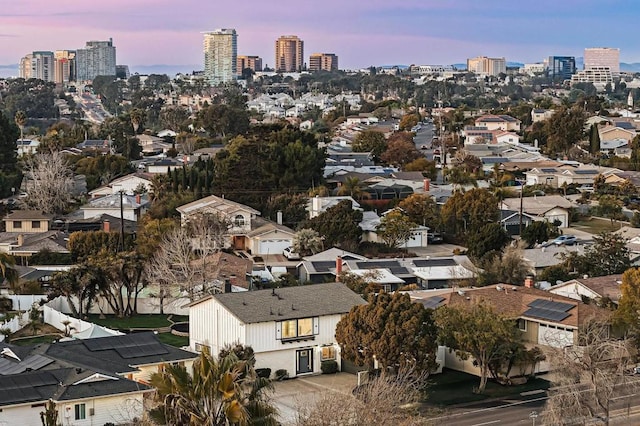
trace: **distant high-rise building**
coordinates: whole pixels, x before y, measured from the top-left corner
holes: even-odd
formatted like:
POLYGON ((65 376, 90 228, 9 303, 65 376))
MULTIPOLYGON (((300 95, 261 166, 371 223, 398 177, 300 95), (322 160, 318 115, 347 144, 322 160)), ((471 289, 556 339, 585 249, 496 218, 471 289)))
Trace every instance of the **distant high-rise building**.
POLYGON ((130 75, 130 71, 128 65, 116 65, 116 78, 123 79, 129 79, 130 75))
POLYGON ((576 73, 575 57, 571 56, 549 56, 547 64, 549 76, 552 80, 570 80, 572 75, 576 73))
POLYGON ((54 52, 54 80, 56 84, 63 84, 75 80, 75 73, 76 69, 75 62, 75 58, 76 52, 72 50, 59 50, 54 52))
POLYGON ((496 76, 502 73, 506 73, 506 62, 505 58, 491 58, 483 56, 478 57, 467 59, 467 69, 468 71, 480 74, 486 74, 492 76, 496 76))
POLYGON ((226 83, 235 80, 237 73, 237 34, 235 29, 216 29, 216 30, 204 33, 204 74, 206 78, 212 86, 216 86, 222 83, 226 83))
POLYGON ((619 48, 605 48, 586 48, 584 52, 584 70, 595 69, 602 69, 602 67, 608 67, 614 77, 620 74, 619 48))
POLYGON ((76 52, 76 79, 79 81, 90 81, 99 76, 116 76, 116 49, 113 45, 112 38, 107 41, 87 41, 84 49, 78 49, 76 52))
POLYGON ((287 35, 277 38, 275 45, 275 65, 274 67, 277 72, 298 72, 303 70, 304 66, 304 42, 294 35, 287 35))
POLYGON ((338 70, 338 56, 332 53, 315 53, 310 55, 308 71, 334 71, 338 70))
POLYGON ((33 77, 31 77, 32 67, 32 63, 33 55, 31 54, 27 54, 27 55, 22 58, 21 57, 19 68, 19 77, 25 79, 29 79, 33 77))
POLYGON ((248 68, 255 72, 258 71, 262 71, 262 59, 258 56, 237 56, 237 67, 236 67, 238 75, 242 75, 243 70, 248 68))
POLYGON ((50 82, 54 82, 54 54, 50 51, 33 51, 31 59, 31 78, 35 78, 50 82))

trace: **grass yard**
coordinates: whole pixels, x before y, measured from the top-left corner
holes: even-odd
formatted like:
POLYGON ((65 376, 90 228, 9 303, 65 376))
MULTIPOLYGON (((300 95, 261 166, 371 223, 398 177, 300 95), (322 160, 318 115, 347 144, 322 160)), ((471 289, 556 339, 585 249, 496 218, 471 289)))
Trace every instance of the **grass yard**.
POLYGON ((444 369, 442 374, 433 375, 430 379, 431 383, 428 389, 426 403, 431 405, 442 406, 475 402, 493 398, 498 398, 513 395, 518 395, 523 392, 541 389, 548 389, 550 385, 548 381, 540 378, 530 379, 526 384, 514 386, 503 386, 491 380, 488 381, 485 393, 481 394, 473 393, 473 389, 477 387, 480 381, 479 377, 464 373, 448 369, 444 369))
MULTIPOLYGON (((102 326, 114 329, 129 329, 134 328, 138 329, 143 328, 154 329, 166 327, 170 326, 172 323, 167 319, 170 315, 148 314, 141 314, 128 318, 118 318, 113 315, 108 315, 102 320, 98 314, 89 315, 89 321, 102 326)), ((177 322, 188 321, 188 317, 182 316, 171 316, 173 322, 177 322)))
POLYGON ((43 335, 26 338, 11 340, 10 343, 15 345, 22 346, 32 345, 44 343, 51 343, 61 338, 63 334, 58 334, 54 335, 43 335))
POLYGON ((176 336, 170 333, 160 333, 157 335, 159 340, 163 343, 180 348, 181 347, 189 345, 189 337, 176 336))
POLYGON ((603 232, 608 232, 615 231, 619 229, 627 223, 624 222, 614 221, 612 226, 611 220, 606 219, 594 218, 590 218, 592 219, 573 222, 570 225, 570 226, 579 230, 591 233, 596 235, 603 232))

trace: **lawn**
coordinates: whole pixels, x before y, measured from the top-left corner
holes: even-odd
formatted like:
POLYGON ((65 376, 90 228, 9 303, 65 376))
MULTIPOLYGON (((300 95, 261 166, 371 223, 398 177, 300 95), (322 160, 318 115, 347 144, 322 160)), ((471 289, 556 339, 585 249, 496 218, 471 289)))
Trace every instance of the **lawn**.
MULTIPOLYGON (((167 319, 170 315, 148 314, 141 314, 128 318, 118 318, 113 315, 107 315, 106 318, 101 319, 98 314, 89 315, 89 321, 109 328, 123 330, 135 328, 138 329, 156 329, 170 326, 171 322, 167 319)), ((175 315, 171 317, 173 322, 179 322, 188 321, 188 317, 175 315)))
POLYGON ((426 403, 436 405, 443 406, 480 401, 487 399, 503 397, 513 395, 518 395, 523 392, 541 389, 548 389, 550 385, 548 381, 538 378, 530 380, 525 384, 516 386, 503 386, 491 380, 488 381, 485 393, 479 394, 473 393, 473 389, 479 385, 479 377, 464 373, 447 369, 444 369, 442 374, 433 375, 430 379, 431 383, 428 389, 426 403))
POLYGON ((25 346, 38 344, 45 343, 51 343, 61 338, 63 336, 60 334, 56 335, 44 335, 36 336, 29 338, 25 338, 21 339, 11 340, 10 343, 20 346, 25 346))
POLYGON ((611 220, 595 218, 590 218, 592 219, 573 222, 570 225, 570 226, 579 230, 591 233, 596 235, 603 232, 609 232, 614 231, 619 229, 627 223, 624 222, 614 221, 613 226, 612 225, 611 220))
POLYGON ((158 338, 161 342, 173 346, 178 347, 189 346, 189 337, 176 336, 170 333, 158 333, 158 338))

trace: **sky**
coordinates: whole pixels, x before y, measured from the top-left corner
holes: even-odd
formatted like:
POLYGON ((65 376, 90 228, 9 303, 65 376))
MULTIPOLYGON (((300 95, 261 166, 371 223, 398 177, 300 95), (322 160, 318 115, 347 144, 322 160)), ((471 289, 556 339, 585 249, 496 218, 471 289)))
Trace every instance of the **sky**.
POLYGON ((0 65, 16 64, 25 55, 35 50, 81 49, 87 40, 105 40, 112 38, 117 50, 117 63, 129 65, 133 72, 138 66, 165 65, 203 67, 202 32, 222 28, 235 28, 238 34, 238 55, 261 55, 264 65, 274 65, 274 40, 284 34, 298 35, 304 42, 305 61, 314 52, 336 53, 339 57, 340 69, 357 69, 372 65, 417 64, 426 65, 462 63, 469 57, 480 56, 503 57, 512 62, 539 62, 549 55, 583 56, 584 47, 618 47, 622 62, 640 62, 640 47, 635 30, 640 13, 640 1, 636 0, 281 0, 101 0, 0 0, 0 65))

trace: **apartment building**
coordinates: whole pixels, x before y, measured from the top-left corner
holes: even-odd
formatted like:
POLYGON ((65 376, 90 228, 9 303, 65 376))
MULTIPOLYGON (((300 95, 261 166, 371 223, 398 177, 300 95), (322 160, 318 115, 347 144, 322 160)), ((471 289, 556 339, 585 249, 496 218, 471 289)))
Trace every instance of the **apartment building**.
POLYGON ((275 45, 275 68, 277 72, 298 72, 304 69, 304 42, 295 35, 283 35, 276 40, 275 45))
POLYGON ((237 67, 237 34, 235 29, 216 29, 216 30, 204 33, 204 73, 205 77, 212 86, 215 86, 235 80, 238 72, 237 67))
POLYGON ((72 50, 58 50, 54 52, 54 79, 55 83, 60 84, 67 83, 75 80, 76 65, 75 60, 76 52, 72 50))
POLYGON ((486 74, 492 76, 496 76, 502 73, 506 73, 506 62, 505 58, 491 58, 484 56, 478 56, 480 57, 470 58, 467 61, 467 67, 468 71, 480 74, 486 74))
POLYGON ((113 44, 112 38, 107 41, 87 41, 84 49, 78 49, 75 56, 76 62, 76 79, 79 81, 91 81, 98 76, 116 76, 116 48, 113 44))
POLYGON ((336 54, 330 53, 315 53, 310 56, 309 65, 308 69, 313 72, 316 71, 334 71, 338 70, 338 58, 336 54))
POLYGON ((590 70, 592 69, 601 70, 608 67, 613 77, 620 75, 620 63, 619 54, 620 52, 618 48, 600 47, 602 48, 586 48, 584 51, 584 70, 590 70))
POLYGON ((238 75, 242 75, 243 70, 248 68, 255 72, 258 71, 262 71, 263 66, 262 63, 262 59, 258 56, 240 56, 240 54, 237 58, 237 64, 236 69, 238 75))

